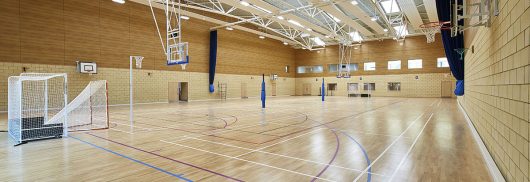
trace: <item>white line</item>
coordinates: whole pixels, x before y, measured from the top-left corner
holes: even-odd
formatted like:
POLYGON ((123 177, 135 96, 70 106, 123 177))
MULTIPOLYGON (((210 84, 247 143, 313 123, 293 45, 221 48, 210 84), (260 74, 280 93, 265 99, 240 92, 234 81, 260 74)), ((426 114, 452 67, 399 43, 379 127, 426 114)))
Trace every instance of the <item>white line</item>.
POLYGON ((315 133, 317 131, 319 131, 326 128, 321 128, 308 132, 305 133, 288 139, 284 140, 281 141, 267 146, 256 149, 253 150, 243 154, 237 156, 235 157, 239 157, 250 154, 251 153, 274 146, 291 140, 298 138, 302 136, 304 136, 308 134, 315 133))
POLYGON ((134 133, 121 130, 120 130, 113 128, 109 128, 109 129, 117 131, 126 133, 130 134, 134 134, 134 133))
POLYGON ((363 172, 354 179, 354 182, 357 182, 368 170, 369 169, 385 154, 400 138, 411 128, 411 126, 415 124, 425 113, 423 113, 415 119, 399 136, 395 139, 394 140, 379 156, 374 160, 373 160, 369 166, 367 166, 363 172))
POLYGON ((192 147, 175 143, 162 140, 159 141, 171 144, 176 145, 183 147, 192 149, 208 153, 233 159, 242 161, 259 165, 276 169, 292 173, 300 175, 307 176, 313 178, 315 178, 326 181, 333 181, 323 178, 322 178, 307 174, 286 169, 273 166, 257 162, 243 159, 236 157, 230 156, 209 151, 192 147))
MULTIPOLYGON (((263 151, 255 151, 258 152, 283 157, 296 160, 299 160, 312 163, 324 165, 328 165, 332 167, 335 167, 353 171, 361 172, 361 170, 357 169, 351 168, 335 165, 314 161, 290 156, 279 154, 263 151)), ((190 137, 190 139, 193 139, 210 143, 221 145, 225 146, 232 147, 245 150, 252 151, 253 149, 242 147, 237 146, 223 143, 210 141, 202 139, 194 138, 190 137)), ((372 174, 380 176, 384 176, 385 175, 374 173, 370 173, 372 174)))
MULTIPOLYGON (((117 122, 109 122, 111 123, 119 125, 130 126, 128 127, 132 126, 130 124, 126 124, 117 122)), ((152 128, 148 128, 136 126, 133 125, 132 127, 139 128, 147 130, 152 130, 152 128)))
POLYGON ((433 115, 432 112, 429 118, 422 128, 412 144, 405 155, 400 162, 397 167, 392 174, 389 180, 390 182, 394 180, 393 179, 394 177, 401 167, 412 150, 423 132, 427 125, 430 121, 433 115))

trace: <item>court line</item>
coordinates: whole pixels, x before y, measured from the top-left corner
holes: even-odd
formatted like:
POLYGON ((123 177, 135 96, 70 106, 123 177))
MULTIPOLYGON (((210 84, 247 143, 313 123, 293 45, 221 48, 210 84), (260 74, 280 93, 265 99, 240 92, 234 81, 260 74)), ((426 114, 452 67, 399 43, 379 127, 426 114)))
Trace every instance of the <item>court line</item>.
POLYGON ((331 180, 314 176, 307 174, 278 167, 269 165, 267 164, 257 162, 239 158, 222 154, 201 149, 192 147, 185 145, 180 144, 162 140, 159 140, 162 142, 175 145, 192 149, 199 151, 216 155, 228 158, 250 163, 267 167, 284 171, 300 175, 311 177, 326 181, 329 181, 333 182, 333 180, 331 180))
POLYGON ((335 130, 331 130, 335 136, 336 140, 336 149, 333 155, 331 160, 326 164, 325 168, 320 171, 317 176, 316 176, 310 181, 312 182, 316 181, 318 177, 320 177, 329 167, 335 160, 337 156, 340 146, 340 141, 338 136, 335 130))
MULTIPOLYGON (((395 139, 394 140, 379 156, 374 160, 372 162, 368 167, 363 170, 363 172, 354 179, 354 182, 357 182, 368 170, 370 168, 388 151, 408 130, 418 121, 419 121, 420 118, 425 115, 425 112, 424 112, 414 120, 399 136, 395 139)), ((432 116, 432 113, 431 114, 432 116)))
MULTIPOLYGON (((339 130, 342 134, 346 135, 349 139, 356 143, 362 151, 368 166, 370 166, 371 162, 367 153, 363 146, 356 140, 350 135, 347 133, 343 131, 339 130)), ((367 178, 367 182, 370 182, 371 180, 371 176, 373 173, 372 174, 372 169, 371 166, 367 172, 368 176, 367 178)))
MULTIPOLYGON (((306 159, 299 158, 285 155, 281 154, 273 153, 265 151, 260 151, 255 151, 258 152, 273 155, 301 161, 308 162, 316 164, 324 165, 328 165, 325 163, 319 162, 306 159)), ((253 149, 247 148, 224 143, 211 141, 197 138, 189 137, 187 138, 192 139, 206 142, 221 145, 236 148, 245 150, 250 151, 255 150, 253 149)), ((331 165, 329 166, 334 167, 349 170, 359 172, 361 172, 361 170, 359 169, 350 168, 336 165, 331 165)), ((385 175, 375 173, 371 173, 371 174, 380 176, 384 176, 385 175)))
POLYGON ((423 132, 427 125, 430 121, 432 118, 433 114, 431 114, 429 118, 422 128, 412 144, 405 155, 400 162, 397 167, 394 171, 390 177, 389 182, 393 181, 393 179, 396 174, 399 170, 412 150, 423 132))
POLYGON ((119 142, 102 137, 89 133, 86 134, 100 139, 101 139, 132 149, 146 153, 162 158, 188 166, 205 171, 224 177, 228 179, 231 179, 235 181, 243 182, 243 181, 217 172, 204 168, 194 165, 193 164, 181 161, 171 158, 158 154, 148 151, 129 145, 119 142))
POLYGON ((250 154, 251 153, 265 149, 282 143, 298 138, 309 134, 316 133, 314 132, 319 131, 325 128, 320 128, 315 130, 314 130, 291 138, 272 144, 256 149, 253 150, 243 154, 237 156, 235 157, 239 157, 250 154))
POLYGON ((77 140, 81 142, 91 146, 99 149, 113 154, 124 158, 129 160, 143 165, 154 169, 167 174, 175 177, 180 179, 184 181, 193 182, 193 181, 184 177, 181 177, 184 175, 180 174, 175 174, 157 167, 141 161, 125 155, 103 147, 97 145, 84 140, 78 138, 73 136, 69 136, 69 138, 72 138, 77 140))

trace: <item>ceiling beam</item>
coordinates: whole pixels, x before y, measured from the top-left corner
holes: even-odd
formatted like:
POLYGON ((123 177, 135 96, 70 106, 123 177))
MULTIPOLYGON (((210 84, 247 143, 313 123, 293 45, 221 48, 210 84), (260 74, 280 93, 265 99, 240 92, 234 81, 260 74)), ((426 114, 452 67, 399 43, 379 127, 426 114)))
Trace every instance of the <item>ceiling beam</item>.
POLYGON ((367 25, 372 29, 378 34, 385 34, 384 28, 377 23, 376 21, 372 21, 371 19, 373 15, 370 15, 365 12, 360 8, 359 9, 359 5, 354 5, 350 3, 352 2, 347 1, 346 2, 342 2, 338 3, 338 4, 354 16, 360 20, 365 24, 367 25))
POLYGON ((369 36, 374 34, 373 33, 355 21, 350 17, 341 12, 333 5, 329 5, 327 6, 323 6, 319 8, 321 9, 328 13, 344 22, 347 25, 354 29, 360 33, 365 36, 369 36))
MULTIPOLYGON (((329 30, 322 27, 309 22, 304 19, 292 14, 286 14, 282 16, 285 18, 290 19, 291 19, 296 21, 308 28, 312 28, 311 29, 322 33, 326 35, 335 34, 330 31, 329 30)), ((281 12, 281 10, 274 6, 261 0, 246 0, 250 3, 266 9, 273 12, 281 12)))
POLYGON ((397 0, 397 4, 398 3, 401 10, 405 15, 409 21, 409 22, 412 26, 414 30, 417 30, 422 23, 423 25, 423 21, 421 17, 414 1, 415 0, 397 0))
POLYGON ((425 9, 426 9, 427 14, 430 22, 437 22, 439 21, 438 17, 436 4, 436 0, 423 0, 425 9))
MULTIPOLYGON (((259 35, 262 35, 269 38, 284 42, 286 42, 292 45, 297 43, 297 42, 277 36, 269 34, 264 33, 256 30, 240 26, 233 26, 234 29, 236 29, 247 32, 259 35)), ((227 22, 213 18, 206 16, 183 10, 180 10, 182 14, 196 19, 205 21, 217 24, 225 24, 229 22, 227 22)), ((132 2, 149 6, 149 5, 148 1, 144 0, 128 0, 132 2)), ((160 4, 152 3, 153 7, 163 10, 164 10, 164 7, 160 4)))

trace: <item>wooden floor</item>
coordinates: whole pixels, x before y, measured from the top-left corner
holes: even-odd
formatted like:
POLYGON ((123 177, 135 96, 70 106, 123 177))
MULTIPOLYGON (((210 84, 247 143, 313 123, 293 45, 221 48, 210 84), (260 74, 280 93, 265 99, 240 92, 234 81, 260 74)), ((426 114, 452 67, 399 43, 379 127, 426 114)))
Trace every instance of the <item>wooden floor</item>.
MULTIPOLYGON (((107 130, 72 133, 68 138, 31 142, 14 148, 5 133, 0 133, 0 180, 6 181, 216 181, 394 181, 492 181, 469 128, 454 99, 424 98, 362 98, 328 97, 326 102, 322 103, 319 97, 276 97, 267 100, 267 109, 261 110, 259 100, 255 99, 148 105, 137 106, 135 110, 135 125, 130 129, 127 107, 111 107, 111 128, 107 130)), ((5 126, 5 118, 0 122, 5 126)))

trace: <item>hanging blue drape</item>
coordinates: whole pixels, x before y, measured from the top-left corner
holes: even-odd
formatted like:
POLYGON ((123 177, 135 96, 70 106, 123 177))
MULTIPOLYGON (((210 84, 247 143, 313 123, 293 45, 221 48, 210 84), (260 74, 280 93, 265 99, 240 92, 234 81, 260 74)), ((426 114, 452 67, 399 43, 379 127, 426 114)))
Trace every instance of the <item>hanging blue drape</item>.
POLYGON ((216 64, 217 52, 217 31, 215 30, 210 32, 210 43, 209 62, 209 90, 212 94, 214 91, 214 84, 213 86, 215 75, 216 64))
MULTIPOLYGON (((442 41, 445 49, 445 53, 452 73, 457 81, 455 91, 455 95, 460 96, 464 94, 464 60, 460 60, 460 55, 454 50, 460 48, 464 48, 464 42, 463 35, 459 34, 455 37, 451 37, 451 30, 442 30, 441 33, 442 41)), ((437 0, 436 2, 439 21, 451 21, 451 7, 455 0, 437 0)), ((463 20, 458 22, 459 25, 463 25, 463 20)), ((462 1, 458 1, 459 5, 462 5, 462 1)))

